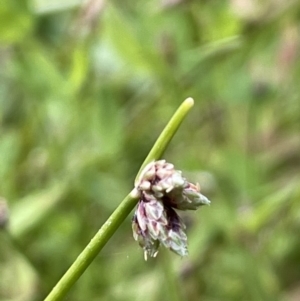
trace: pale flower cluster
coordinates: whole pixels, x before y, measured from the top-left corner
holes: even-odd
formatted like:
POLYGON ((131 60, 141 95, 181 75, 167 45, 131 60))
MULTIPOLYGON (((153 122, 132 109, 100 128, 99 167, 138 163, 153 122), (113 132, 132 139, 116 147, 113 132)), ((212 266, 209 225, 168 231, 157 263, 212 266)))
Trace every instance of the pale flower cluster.
POLYGON ((181 256, 188 255, 187 244, 187 238, 184 224, 174 209, 181 210, 196 210, 199 206, 211 204, 205 196, 200 193, 200 186, 190 183, 182 176, 182 172, 174 169, 174 165, 163 160, 149 163, 144 169, 135 184, 135 188, 140 198, 133 219, 132 226, 134 238, 144 250, 146 260, 148 255, 154 258, 157 254, 160 243, 167 248, 181 256))

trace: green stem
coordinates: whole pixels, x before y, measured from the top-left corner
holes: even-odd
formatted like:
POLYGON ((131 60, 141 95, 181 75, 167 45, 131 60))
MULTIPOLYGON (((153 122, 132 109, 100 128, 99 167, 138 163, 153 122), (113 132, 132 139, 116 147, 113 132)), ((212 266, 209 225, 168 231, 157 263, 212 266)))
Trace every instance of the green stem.
POLYGON ((194 104, 194 100, 191 98, 187 98, 181 105, 177 110, 168 123, 165 128, 156 141, 154 145, 146 158, 143 163, 135 179, 137 179, 146 165, 152 161, 158 160, 163 154, 174 135, 187 114, 194 104))
MULTIPOLYGON (((55 286, 44 301, 55 301, 62 300, 75 283, 95 258, 119 227, 135 206, 138 200, 138 196, 134 190, 129 194, 127 195, 117 208, 103 225, 90 242, 55 286)), ((157 140, 149 154, 142 165, 137 177, 138 177, 145 165, 152 161, 160 158, 185 117, 193 105, 194 102, 192 98, 187 98, 182 104, 175 113, 157 140)))

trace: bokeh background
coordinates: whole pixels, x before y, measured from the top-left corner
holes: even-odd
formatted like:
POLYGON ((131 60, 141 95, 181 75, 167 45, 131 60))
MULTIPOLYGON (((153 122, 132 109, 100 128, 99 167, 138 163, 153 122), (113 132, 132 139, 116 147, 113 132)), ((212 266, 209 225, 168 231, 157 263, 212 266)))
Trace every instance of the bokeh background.
POLYGON ((0 224, 0 300, 21 301, 42 300, 132 187, 136 173, 159 134, 181 102, 191 95, 195 100, 195 106, 175 136, 164 157, 184 172, 190 181, 199 182, 203 192, 213 204, 198 211, 180 214, 187 224, 190 256, 183 259, 162 249, 156 259, 144 261, 142 251, 132 237, 130 216, 70 292, 67 300, 154 301, 160 300, 245 301, 300 301, 300 103, 300 8, 299 1, 281 0, 160 0, 86 1, 34 0, 30 1, 2 0, 0 6, 0 224))

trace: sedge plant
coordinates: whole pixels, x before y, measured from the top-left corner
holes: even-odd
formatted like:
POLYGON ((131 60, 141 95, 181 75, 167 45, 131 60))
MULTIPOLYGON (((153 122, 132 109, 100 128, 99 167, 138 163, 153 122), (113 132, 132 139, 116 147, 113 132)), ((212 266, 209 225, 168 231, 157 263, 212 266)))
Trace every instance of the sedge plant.
POLYGON ((163 160, 159 161, 171 140, 194 103, 193 98, 187 98, 180 106, 174 114, 158 138, 142 165, 136 177, 135 187, 124 199, 98 231, 78 257, 54 287, 44 301, 57 301, 62 300, 99 253, 133 209, 137 205, 136 211, 134 215, 132 228, 134 237, 139 243, 144 250, 145 256, 145 260, 148 256, 156 256, 160 243, 181 256, 187 255, 186 236, 184 232, 184 226, 174 209, 185 210, 194 210, 200 205, 210 204, 207 198, 200 194, 199 186, 189 183, 181 176, 181 172, 174 169, 172 164, 167 163, 163 160))

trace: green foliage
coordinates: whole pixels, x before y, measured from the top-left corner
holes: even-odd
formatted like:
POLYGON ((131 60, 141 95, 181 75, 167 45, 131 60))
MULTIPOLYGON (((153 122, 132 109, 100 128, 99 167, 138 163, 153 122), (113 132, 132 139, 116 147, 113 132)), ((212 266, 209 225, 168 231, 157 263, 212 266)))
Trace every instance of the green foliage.
POLYGON ((0 233, 0 300, 22 301, 43 299, 131 188, 139 167, 159 134, 178 105, 189 95, 195 99, 194 109, 176 135, 165 156, 192 181, 200 183, 203 192, 213 204, 196 212, 182 215, 188 225, 189 257, 182 259, 161 250, 156 259, 144 262, 142 252, 132 238, 129 217, 79 281, 69 295, 70 300, 194 300, 215 301, 299 300, 300 268, 299 242, 300 214, 300 122, 299 1, 266 1, 262 4, 246 1, 144 1, 111 1, 97 10, 97 0, 79 8, 78 1, 27 1, 4 0, 0 6, 0 196, 6 199, 10 210, 9 224, 0 233))

